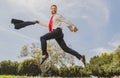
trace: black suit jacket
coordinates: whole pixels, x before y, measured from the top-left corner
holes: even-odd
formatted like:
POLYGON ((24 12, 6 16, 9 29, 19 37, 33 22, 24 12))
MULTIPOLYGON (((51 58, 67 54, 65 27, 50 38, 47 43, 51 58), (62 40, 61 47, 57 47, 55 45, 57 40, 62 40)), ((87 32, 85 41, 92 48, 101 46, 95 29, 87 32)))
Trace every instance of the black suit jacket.
POLYGON ((13 23, 15 27, 13 28, 18 29, 20 29, 30 25, 33 25, 39 22, 37 21, 32 22, 34 21, 25 21, 17 19, 12 19, 11 21, 12 25, 13 23))

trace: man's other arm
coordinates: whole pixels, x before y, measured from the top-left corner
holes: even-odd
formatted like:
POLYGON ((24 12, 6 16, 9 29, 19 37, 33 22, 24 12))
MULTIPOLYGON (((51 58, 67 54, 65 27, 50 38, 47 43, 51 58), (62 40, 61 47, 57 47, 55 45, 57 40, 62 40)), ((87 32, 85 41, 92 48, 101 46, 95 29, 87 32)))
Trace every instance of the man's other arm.
POLYGON ((68 20, 61 15, 60 16, 58 19, 58 20, 67 24, 68 24, 68 28, 73 32, 77 32, 78 30, 76 26, 68 20))

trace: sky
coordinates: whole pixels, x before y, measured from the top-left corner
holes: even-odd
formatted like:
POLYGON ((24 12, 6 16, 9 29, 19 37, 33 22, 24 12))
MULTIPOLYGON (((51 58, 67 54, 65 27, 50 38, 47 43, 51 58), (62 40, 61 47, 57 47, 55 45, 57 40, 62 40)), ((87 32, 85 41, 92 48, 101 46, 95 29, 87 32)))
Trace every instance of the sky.
MULTIPOLYGON (((41 22, 48 24, 50 16, 50 6, 55 3, 58 7, 58 13, 62 15, 67 19, 69 20, 78 27, 79 31, 75 33, 69 31, 66 24, 62 24, 64 35, 64 39, 69 46, 69 43, 72 47, 71 48, 75 50, 81 54, 86 56, 87 61, 89 61, 92 56, 98 55, 105 52, 110 53, 116 49, 120 43, 120 9, 119 11, 120 5, 120 0, 0 0, 0 61, 5 60, 19 61, 23 60, 22 58, 18 58, 19 55, 22 47, 27 44, 30 44, 34 42, 40 43, 40 36, 41 36, 48 32, 47 28, 45 28, 36 24, 37 25, 32 25, 19 30, 15 30, 13 25, 11 23, 11 19, 13 18, 20 19, 26 21, 34 21, 38 20, 41 22)), ((76 60, 76 64, 81 65, 81 61, 80 63, 79 60, 76 60)))

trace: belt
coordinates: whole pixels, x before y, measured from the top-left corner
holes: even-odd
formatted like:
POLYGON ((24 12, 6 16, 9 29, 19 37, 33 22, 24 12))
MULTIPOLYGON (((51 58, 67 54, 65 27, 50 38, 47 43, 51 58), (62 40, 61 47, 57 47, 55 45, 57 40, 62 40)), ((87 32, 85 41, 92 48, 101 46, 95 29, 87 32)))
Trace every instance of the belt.
POLYGON ((53 30, 59 29, 63 29, 60 27, 58 27, 54 29, 53 30))

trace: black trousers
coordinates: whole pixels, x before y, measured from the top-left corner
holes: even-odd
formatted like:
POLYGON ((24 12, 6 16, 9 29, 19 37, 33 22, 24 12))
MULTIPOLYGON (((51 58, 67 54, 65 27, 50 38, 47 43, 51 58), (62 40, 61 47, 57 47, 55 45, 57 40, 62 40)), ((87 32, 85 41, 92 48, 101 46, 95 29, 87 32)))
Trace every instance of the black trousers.
POLYGON ((79 53, 72 49, 67 46, 63 38, 64 36, 64 35, 61 28, 56 28, 58 29, 55 29, 51 32, 44 35, 40 37, 41 43, 42 52, 44 52, 41 54, 45 55, 43 54, 48 54, 47 51, 47 40, 54 39, 55 39, 61 48, 66 52, 71 54, 75 56, 79 59, 81 58, 81 55, 79 53))

